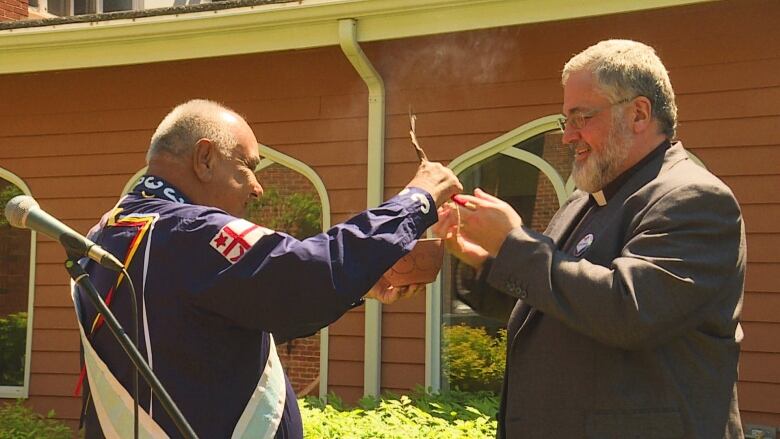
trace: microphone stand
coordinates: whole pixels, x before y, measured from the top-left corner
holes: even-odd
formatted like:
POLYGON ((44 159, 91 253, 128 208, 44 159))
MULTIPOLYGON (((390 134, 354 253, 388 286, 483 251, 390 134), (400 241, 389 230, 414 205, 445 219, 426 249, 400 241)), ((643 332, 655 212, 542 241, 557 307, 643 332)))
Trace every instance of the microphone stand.
POLYGON ((87 274, 78 262, 81 256, 68 255, 65 267, 73 280, 84 290, 94 306, 103 317, 110 330, 139 372, 150 386, 152 391, 156 395, 184 438, 191 439, 198 439, 194 431, 163 386, 154 374, 132 341, 108 307, 93 285, 87 274))

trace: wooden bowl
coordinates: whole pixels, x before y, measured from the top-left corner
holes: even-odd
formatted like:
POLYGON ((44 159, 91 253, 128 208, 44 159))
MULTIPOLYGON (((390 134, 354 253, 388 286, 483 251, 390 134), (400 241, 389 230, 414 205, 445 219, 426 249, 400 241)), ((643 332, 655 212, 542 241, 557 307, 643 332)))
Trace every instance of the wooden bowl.
POLYGON ((443 260, 444 248, 441 239, 435 238, 418 240, 412 250, 393 265, 383 276, 393 285, 397 287, 415 284, 425 284, 433 282, 436 278, 441 268, 443 260))

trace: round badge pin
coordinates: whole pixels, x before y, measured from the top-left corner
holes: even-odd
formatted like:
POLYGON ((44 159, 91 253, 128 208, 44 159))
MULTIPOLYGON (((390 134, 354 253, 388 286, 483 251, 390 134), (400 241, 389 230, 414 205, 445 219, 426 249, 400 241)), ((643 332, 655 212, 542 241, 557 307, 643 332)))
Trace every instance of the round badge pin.
POLYGON ((583 254, 592 244, 594 239, 594 235, 592 233, 585 236, 577 243, 576 248, 575 256, 579 256, 583 254))

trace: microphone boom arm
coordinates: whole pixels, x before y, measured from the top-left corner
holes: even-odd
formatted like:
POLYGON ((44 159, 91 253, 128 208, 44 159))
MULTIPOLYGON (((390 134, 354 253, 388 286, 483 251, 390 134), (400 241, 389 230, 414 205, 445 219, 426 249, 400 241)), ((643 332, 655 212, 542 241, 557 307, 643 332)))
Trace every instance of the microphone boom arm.
POLYGON ((141 375, 145 379, 184 438, 191 439, 197 439, 198 437, 186 419, 147 363, 130 338, 97 291, 88 275, 77 261, 82 256, 69 254, 69 258, 65 263, 66 269, 76 284, 83 289, 92 303, 103 317, 109 329, 141 375))

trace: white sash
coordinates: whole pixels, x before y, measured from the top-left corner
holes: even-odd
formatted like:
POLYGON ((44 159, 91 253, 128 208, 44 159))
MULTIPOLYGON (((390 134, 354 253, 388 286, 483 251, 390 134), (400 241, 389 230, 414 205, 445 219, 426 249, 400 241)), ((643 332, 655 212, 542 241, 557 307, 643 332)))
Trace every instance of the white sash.
MULTIPOLYGON (((134 431, 134 402, 128 391, 121 385, 95 351, 85 334, 82 324, 82 314, 72 281, 72 297, 77 315, 91 395, 101 427, 106 438, 132 438, 134 431)), ((277 354, 273 337, 269 334, 269 356, 264 370, 232 434, 231 439, 272 439, 275 435, 281 420, 284 408, 286 395, 286 384, 281 364, 277 354)), ((169 438, 164 431, 143 408, 139 407, 139 438, 169 438)))

